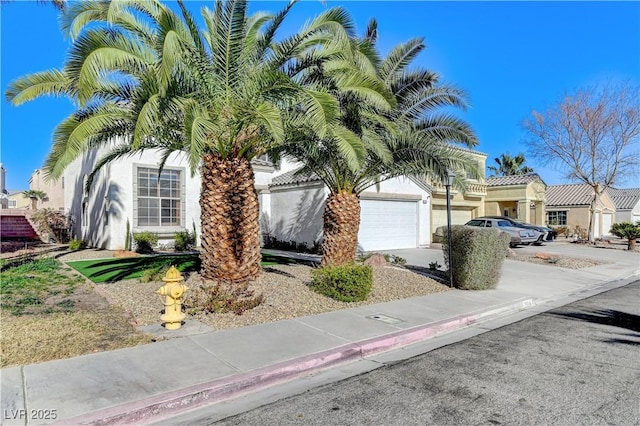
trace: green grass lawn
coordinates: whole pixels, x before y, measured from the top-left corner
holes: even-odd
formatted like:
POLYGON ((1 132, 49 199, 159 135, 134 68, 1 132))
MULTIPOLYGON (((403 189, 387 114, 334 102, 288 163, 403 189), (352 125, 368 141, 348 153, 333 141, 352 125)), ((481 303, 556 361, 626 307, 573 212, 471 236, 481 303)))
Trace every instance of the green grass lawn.
MULTIPOLYGON (((127 258, 119 258, 95 260, 90 260, 67 262, 67 264, 95 283, 112 282, 126 279, 141 278, 146 270, 158 270, 173 265, 182 272, 188 272, 199 271, 201 266, 199 255, 195 253, 180 255, 156 255, 127 258)), ((293 264, 297 261, 285 257, 263 254, 261 264, 263 267, 281 264, 293 264)))

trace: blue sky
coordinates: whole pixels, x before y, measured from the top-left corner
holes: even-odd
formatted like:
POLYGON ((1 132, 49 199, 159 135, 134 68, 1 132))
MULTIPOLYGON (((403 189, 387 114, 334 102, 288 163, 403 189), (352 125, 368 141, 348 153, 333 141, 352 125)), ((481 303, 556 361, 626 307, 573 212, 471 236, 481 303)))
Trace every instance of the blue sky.
MULTIPOLYGON (((415 63, 440 74, 443 79, 467 90, 472 108, 459 115, 471 124, 479 136, 480 144, 476 149, 488 154, 488 165, 503 152, 526 152, 520 123, 534 109, 540 110, 552 105, 567 91, 605 81, 629 80, 640 85, 640 2, 455 2, 329 1, 324 4, 316 1, 305 1, 293 8, 286 31, 296 31, 309 19, 328 7, 341 5, 351 12, 360 33, 364 30, 369 19, 376 16, 379 23, 379 45, 384 53, 391 47, 412 37, 424 37, 427 48, 415 63)), ((58 29, 57 12, 52 6, 20 0, 1 4, 1 82, 3 97, 1 108, 1 160, 7 171, 7 189, 26 189, 32 171, 42 166, 51 144, 51 136, 56 125, 74 110, 68 99, 43 98, 15 108, 4 100, 4 92, 9 82, 21 75, 62 66, 68 45, 58 29)), ((540 167, 530 159, 529 163, 548 184, 565 183, 558 171, 540 167)), ((251 5, 252 10, 277 11, 283 3, 256 2, 251 5)), ((193 11, 213 2, 186 1, 193 11)), ((637 182, 624 182, 629 186, 637 186, 637 182)))

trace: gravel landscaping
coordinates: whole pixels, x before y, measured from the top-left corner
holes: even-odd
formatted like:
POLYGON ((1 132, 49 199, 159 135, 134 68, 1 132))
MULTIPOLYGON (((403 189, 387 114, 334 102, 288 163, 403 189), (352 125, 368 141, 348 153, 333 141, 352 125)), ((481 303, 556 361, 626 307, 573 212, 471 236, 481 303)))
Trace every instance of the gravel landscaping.
MULTIPOLYGON (((371 293, 366 301, 349 303, 340 302, 316 293, 309 288, 311 267, 302 265, 275 265, 264 268, 260 278, 249 287, 256 295, 261 294, 265 297, 262 304, 240 315, 232 313, 221 313, 211 314, 197 313, 191 318, 202 322, 218 330, 240 327, 310 315, 358 306, 430 294, 450 290, 447 286, 419 273, 426 268, 412 268, 412 270, 394 266, 374 267, 374 284, 371 293)), ((96 284, 97 288, 111 300, 126 311, 131 313, 137 325, 147 325, 160 322, 161 311, 163 307, 161 297, 155 292, 164 283, 160 282, 141 283, 137 278, 115 282, 96 284)), ((589 267, 607 263, 599 260, 564 256, 547 255, 543 253, 511 253, 508 259, 574 269, 589 267)), ((89 249, 66 254, 60 257, 60 261, 109 258, 113 257, 113 252, 106 250, 93 250, 89 249)), ((202 282, 197 273, 192 273, 186 279, 186 283, 192 293, 202 282)))
MULTIPOLYGON (((391 266, 374 268, 374 282, 371 294, 366 301, 349 303, 340 302, 316 293, 309 288, 311 267, 300 265, 277 265, 264 268, 260 278, 248 288, 265 297, 263 303, 239 316, 233 313, 197 314, 192 318, 202 322, 218 330, 252 325, 359 306, 447 291, 447 287, 417 273, 391 266)), ((97 286, 120 306, 132 313, 139 325, 146 325, 160 322, 161 298, 155 291, 163 284, 159 282, 141 283, 136 279, 109 283, 102 283, 97 286)), ((198 274, 191 274, 185 284, 193 291, 201 282, 198 274)))

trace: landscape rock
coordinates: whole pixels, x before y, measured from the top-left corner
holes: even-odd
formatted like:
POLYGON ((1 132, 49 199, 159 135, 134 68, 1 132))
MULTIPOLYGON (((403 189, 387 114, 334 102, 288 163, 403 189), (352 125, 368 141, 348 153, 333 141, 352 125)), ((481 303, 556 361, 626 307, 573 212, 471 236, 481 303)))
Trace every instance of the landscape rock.
POLYGON ((366 265, 374 267, 380 267, 387 266, 388 263, 385 258, 383 254, 379 253, 374 253, 374 254, 364 261, 364 265, 366 265))

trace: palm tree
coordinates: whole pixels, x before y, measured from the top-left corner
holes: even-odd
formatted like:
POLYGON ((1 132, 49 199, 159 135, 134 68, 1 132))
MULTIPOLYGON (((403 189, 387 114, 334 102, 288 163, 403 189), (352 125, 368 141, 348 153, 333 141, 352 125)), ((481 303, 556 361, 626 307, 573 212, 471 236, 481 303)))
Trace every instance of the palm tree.
POLYGON ((31 199, 31 209, 35 211, 36 209, 37 211, 37 204, 38 200, 43 201, 46 197, 47 199, 47 195, 44 191, 38 190, 29 190, 23 191, 23 197, 31 199))
MULTIPOLYGON (((400 176, 412 176, 441 182, 445 177, 447 169, 466 170, 477 175, 475 162, 464 152, 453 147, 449 142, 459 142, 472 147, 478 142, 475 135, 466 123, 450 115, 438 113, 437 108, 448 106, 465 107, 464 94, 455 87, 439 84, 437 74, 422 69, 408 70, 409 65, 424 48, 423 39, 415 39, 394 48, 382 61, 376 52, 377 24, 371 20, 364 38, 351 40, 352 51, 345 57, 345 53, 330 58, 320 66, 305 68, 304 80, 322 81, 339 101, 341 107, 339 125, 344 133, 358 140, 360 149, 354 157, 346 157, 339 151, 337 140, 316 134, 288 132, 289 141, 275 155, 281 153, 305 164, 298 173, 316 175, 330 190, 323 219, 323 265, 338 265, 355 260, 360 219, 359 193, 382 181, 400 176), (382 97, 389 93, 393 96, 387 106, 382 102, 371 102, 371 98, 349 90, 341 85, 340 79, 325 70, 337 69, 346 61, 354 61, 364 73, 369 69, 369 78, 380 83, 378 92, 382 97)), ((464 182, 459 178, 456 184, 462 188, 464 182)), ((301 63, 316 63, 302 58, 301 63)))
MULTIPOLYGON (((194 174, 199 168, 202 181, 200 201, 202 229, 202 261, 204 278, 240 283, 256 278, 260 269, 258 206, 251 160, 284 141, 285 122, 282 113, 295 107, 302 117, 298 122, 286 121, 288 127, 305 126, 321 134, 327 133, 329 124, 337 114, 338 103, 320 88, 296 84, 284 71, 292 56, 311 50, 319 43, 338 51, 348 37, 339 33, 345 13, 339 9, 329 9, 300 32, 275 43, 275 35, 294 2, 275 15, 260 13, 248 16, 246 1, 236 0, 217 2, 214 11, 203 7, 201 14, 207 27, 201 32, 191 15, 180 1, 181 16, 156 1, 121 0, 110 2, 85 2, 72 4, 62 18, 63 28, 74 41, 64 69, 33 74, 13 82, 7 91, 7 98, 17 104, 48 94, 69 96, 82 107, 59 125, 54 136, 54 144, 45 164, 45 171, 54 178, 59 177, 68 164, 87 150, 120 142, 96 165, 96 170, 118 157, 149 148, 159 149, 162 154, 161 166, 174 151, 184 151, 194 174), (327 37, 328 28, 336 37, 327 37)), ((351 149, 348 141, 342 144, 343 153, 351 149)))
POLYGON ((533 169, 525 165, 526 160, 524 154, 520 153, 515 156, 512 156, 508 153, 504 153, 494 160, 498 166, 489 166, 488 169, 494 174, 491 176, 506 176, 523 175, 533 173, 533 169))

